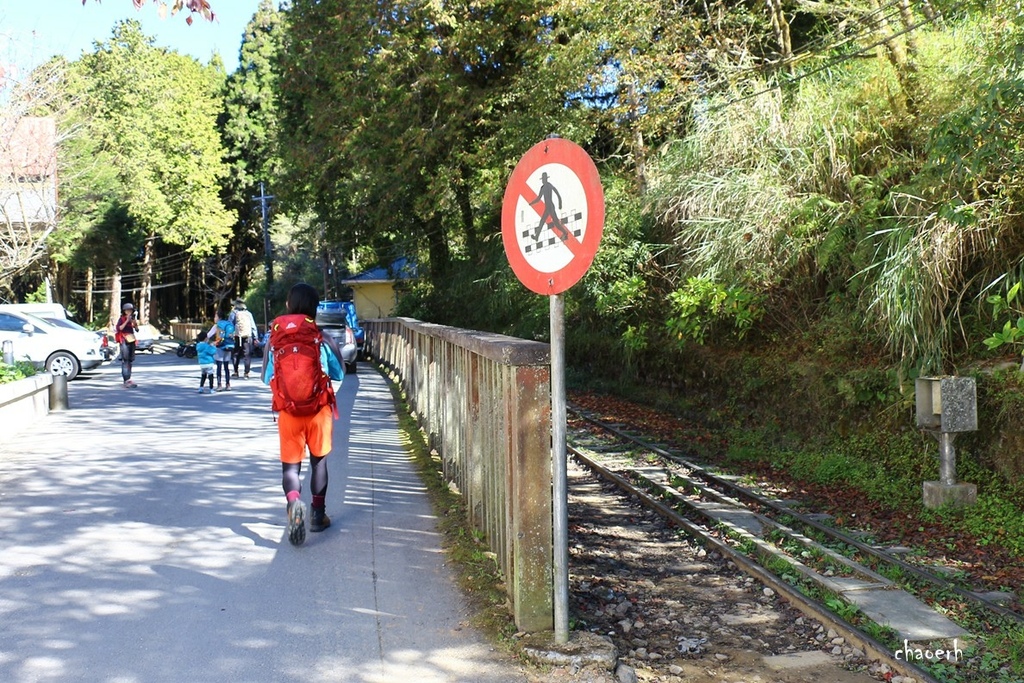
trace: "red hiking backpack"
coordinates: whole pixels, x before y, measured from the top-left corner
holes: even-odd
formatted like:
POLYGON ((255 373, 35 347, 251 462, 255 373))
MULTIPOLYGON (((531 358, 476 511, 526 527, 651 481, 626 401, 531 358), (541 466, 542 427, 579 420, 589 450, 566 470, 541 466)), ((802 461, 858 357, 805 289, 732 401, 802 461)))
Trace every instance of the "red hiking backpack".
POLYGON ((317 413, 325 406, 329 404, 336 413, 336 401, 331 380, 321 366, 321 352, 322 336, 313 319, 300 314, 279 315, 272 323, 269 344, 273 360, 273 375, 269 383, 272 393, 272 409, 276 412, 285 412, 298 416, 309 416, 317 413))

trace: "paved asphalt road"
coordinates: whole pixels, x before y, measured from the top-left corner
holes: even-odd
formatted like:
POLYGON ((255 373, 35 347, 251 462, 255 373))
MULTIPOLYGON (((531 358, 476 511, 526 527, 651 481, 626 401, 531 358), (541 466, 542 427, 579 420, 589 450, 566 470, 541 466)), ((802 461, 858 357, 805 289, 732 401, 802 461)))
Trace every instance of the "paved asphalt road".
MULTIPOLYGON (((327 509, 334 525, 297 548, 287 542, 275 427, 269 407, 269 391, 256 380, 234 380, 232 392, 197 396, 197 362, 164 353, 140 355, 134 372, 138 389, 122 389, 116 363, 87 374, 69 384, 69 409, 11 433, 4 425, 0 458, 0 680, 5 683, 74 681, 113 683, 275 682, 502 683, 525 680, 519 669, 504 662, 465 622, 465 608, 447 570, 425 490, 401 447, 394 408, 385 381, 365 364, 340 386, 327 509)), ((308 502, 308 465, 303 497, 308 502)))

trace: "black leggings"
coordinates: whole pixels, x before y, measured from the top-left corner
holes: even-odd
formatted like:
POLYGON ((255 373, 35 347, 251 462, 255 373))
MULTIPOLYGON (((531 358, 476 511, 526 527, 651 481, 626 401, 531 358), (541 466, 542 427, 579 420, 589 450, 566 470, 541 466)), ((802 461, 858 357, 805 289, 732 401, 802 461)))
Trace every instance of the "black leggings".
POLYGON ((217 361, 216 366, 216 374, 218 386, 221 386, 221 374, 223 368, 224 378, 224 383, 228 386, 230 386, 231 369, 231 361, 229 360, 217 361))
MULTIPOLYGON (((326 495, 328 484, 328 472, 326 460, 326 456, 320 457, 310 455, 310 459, 312 471, 311 476, 311 492, 313 496, 321 497, 326 495)), ((301 463, 282 463, 282 486, 286 496, 289 492, 301 490, 301 463)))

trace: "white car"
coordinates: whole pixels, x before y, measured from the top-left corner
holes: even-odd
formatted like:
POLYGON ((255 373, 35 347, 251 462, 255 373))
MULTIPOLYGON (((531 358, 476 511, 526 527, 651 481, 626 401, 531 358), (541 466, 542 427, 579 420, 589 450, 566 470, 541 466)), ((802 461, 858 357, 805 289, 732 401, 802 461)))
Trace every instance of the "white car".
POLYGON ((101 365, 104 359, 101 350, 101 341, 95 332, 72 329, 61 327, 33 315, 16 310, 13 306, 0 305, 0 340, 6 352, 10 341, 14 361, 29 361, 38 368, 47 370, 53 374, 66 376, 69 380, 73 379, 83 370, 89 370, 101 365))
POLYGON ((35 314, 36 316, 41 318, 45 321, 55 325, 59 327, 89 332, 96 335, 100 339, 102 360, 106 361, 110 360, 117 354, 118 350, 114 345, 111 345, 106 332, 102 330, 91 330, 71 320, 64 318, 55 318, 47 315, 35 314))

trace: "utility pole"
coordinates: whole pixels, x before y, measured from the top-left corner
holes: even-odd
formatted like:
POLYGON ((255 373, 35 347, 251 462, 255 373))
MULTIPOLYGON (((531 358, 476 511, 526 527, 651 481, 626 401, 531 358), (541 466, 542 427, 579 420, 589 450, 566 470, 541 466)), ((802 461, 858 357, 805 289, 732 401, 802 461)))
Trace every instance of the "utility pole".
POLYGON ((272 243, 270 237, 268 204, 273 200, 275 196, 266 194, 263 180, 259 185, 261 194, 251 199, 260 203, 262 222, 262 228, 264 248, 264 267, 266 284, 264 300, 264 321, 265 329, 269 324, 269 302, 271 290, 274 283, 272 243))

